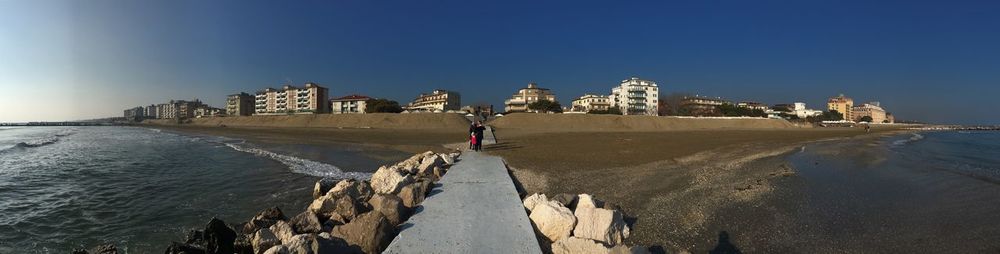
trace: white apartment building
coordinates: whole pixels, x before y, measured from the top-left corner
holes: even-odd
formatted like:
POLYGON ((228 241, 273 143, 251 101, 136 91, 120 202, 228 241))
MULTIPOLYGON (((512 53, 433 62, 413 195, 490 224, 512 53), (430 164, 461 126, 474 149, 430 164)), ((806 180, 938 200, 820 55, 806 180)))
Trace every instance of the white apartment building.
POLYGON ((610 107, 610 98, 606 95, 602 95, 586 94, 582 96, 577 98, 572 101, 572 108, 569 110, 572 112, 588 112, 596 110, 601 111, 607 111, 610 107))
POLYGON ((417 111, 442 112, 452 110, 460 110, 461 106, 460 93, 438 89, 429 94, 421 94, 406 106, 402 109, 412 111, 417 111))
POLYGON ((304 114, 329 113, 329 103, 327 99, 328 89, 311 82, 306 83, 304 87, 296 87, 289 85, 282 86, 282 89, 266 88, 257 92, 254 98, 254 115, 261 115, 290 114, 304 114))
POLYGON ((609 97, 612 107, 616 107, 620 109, 624 115, 650 115, 654 116, 658 115, 658 86, 654 81, 648 80, 643 80, 636 77, 632 77, 622 81, 620 85, 611 89, 611 93, 609 97))
POLYGON ((821 110, 817 110, 811 109, 806 108, 806 104, 802 102, 796 102, 792 105, 794 105, 792 109, 792 113, 798 117, 803 119, 809 117, 813 117, 817 116, 822 115, 823 112, 821 110))
POLYGON ((351 95, 337 98, 331 100, 331 113, 336 114, 364 114, 366 111, 366 104, 367 100, 372 98, 366 96, 360 95, 351 95))

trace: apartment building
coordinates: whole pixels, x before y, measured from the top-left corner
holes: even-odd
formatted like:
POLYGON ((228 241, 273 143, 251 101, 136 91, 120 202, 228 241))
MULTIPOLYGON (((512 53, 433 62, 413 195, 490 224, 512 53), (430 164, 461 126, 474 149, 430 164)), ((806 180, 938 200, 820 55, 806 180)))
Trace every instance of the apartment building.
POLYGON ((619 108, 624 115, 658 115, 658 86, 654 81, 648 80, 643 80, 636 77, 632 77, 624 80, 617 86, 612 89, 609 98, 611 102, 610 106, 619 108))
POLYGON ((765 111, 769 109, 769 107, 765 104, 757 102, 747 101, 737 102, 736 106, 740 108, 744 108, 752 110, 758 110, 765 111))
POLYGON ((606 95, 602 95, 586 94, 573 100, 571 104, 571 112, 588 112, 597 110, 598 111, 605 111, 609 109, 611 104, 609 97, 606 95))
POLYGON ((817 116, 822 115, 823 112, 820 110, 808 109, 805 103, 801 102, 795 102, 790 112, 800 118, 814 117, 817 116))
POLYGON ((148 105, 150 106, 145 106, 143 110, 146 118, 153 119, 159 118, 159 116, 157 114, 157 106, 155 105, 148 105))
POLYGON ((719 107, 730 102, 720 97, 711 97, 694 95, 696 96, 684 96, 679 103, 679 108, 683 115, 698 116, 716 116, 721 114, 719 107))
POLYGON ((851 111, 852 112, 852 116, 851 120, 858 122, 861 122, 861 119, 867 116, 872 118, 871 123, 880 123, 887 122, 887 114, 885 110, 881 107, 879 102, 870 102, 868 103, 864 103, 860 105, 854 106, 851 111))
POLYGON ((255 100, 254 96, 244 92, 230 95, 227 96, 227 101, 225 111, 226 115, 233 116, 248 116, 254 113, 255 100))
POLYGON ((145 117, 146 119, 145 114, 144 107, 137 107, 133 108, 125 109, 123 113, 124 113, 124 118, 128 121, 136 121, 134 122, 142 121, 145 117))
POLYGON ((517 93, 513 94, 510 99, 505 100, 505 112, 535 112, 527 108, 529 104, 542 100, 556 101, 555 95, 548 89, 538 87, 536 83, 529 83, 527 87, 519 89, 517 93))
POLYGON ((261 115, 290 114, 306 114, 329 113, 328 89, 315 83, 310 82, 301 87, 297 87, 289 85, 285 85, 280 89, 266 88, 257 92, 254 98, 254 115, 261 115))
POLYGON ((366 112, 366 104, 367 100, 371 99, 370 97, 361 95, 349 95, 343 97, 337 98, 330 100, 331 107, 331 113, 336 114, 362 114, 366 112))
POLYGON ((429 94, 422 93, 406 106, 405 105, 404 110, 413 111, 418 111, 441 112, 452 110, 460 110, 461 106, 460 93, 439 89, 433 91, 429 94))
POLYGON ((204 106, 199 107, 194 110, 194 117, 196 118, 211 117, 225 115, 225 110, 218 108, 211 107, 206 105, 202 105, 204 106))
POLYGON ((853 99, 846 97, 842 93, 838 96, 829 98, 828 103, 828 111, 836 111, 842 114, 844 120, 848 120, 849 121, 854 119, 852 112, 853 106, 853 99))

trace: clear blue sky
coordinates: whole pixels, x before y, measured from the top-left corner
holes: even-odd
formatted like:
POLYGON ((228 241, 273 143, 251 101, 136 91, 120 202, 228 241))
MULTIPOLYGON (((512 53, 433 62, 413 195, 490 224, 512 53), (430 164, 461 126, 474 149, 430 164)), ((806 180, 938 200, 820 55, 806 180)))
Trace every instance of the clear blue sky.
POLYGON ((81 119, 120 115, 123 108, 178 99, 196 98, 221 107, 227 94, 258 89, 291 81, 298 85, 311 80, 331 87, 331 97, 357 93, 407 102, 420 92, 438 88, 461 91, 464 105, 483 101, 501 107, 502 100, 531 81, 554 90, 563 104, 586 92, 606 93, 619 81, 633 75, 659 82, 662 93, 683 92, 776 104, 800 101, 822 110, 826 98, 843 92, 858 102, 877 100, 902 119, 971 124, 997 124, 1000 114, 995 100, 1000 91, 1000 1, 685 1, 681 2, 485 1, 299 1, 291 5, 286 1, 116 1, 0 0, 0 122, 81 119))

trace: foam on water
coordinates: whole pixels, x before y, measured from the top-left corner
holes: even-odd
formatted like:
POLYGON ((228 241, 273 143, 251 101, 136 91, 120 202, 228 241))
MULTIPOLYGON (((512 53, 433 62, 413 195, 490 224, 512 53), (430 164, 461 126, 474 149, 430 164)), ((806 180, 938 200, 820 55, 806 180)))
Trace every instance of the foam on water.
POLYGON ((346 172, 335 166, 310 160, 287 155, 280 154, 258 148, 252 147, 244 142, 238 143, 225 143, 225 145, 237 151, 253 154, 258 156, 265 157, 275 160, 289 167, 290 170, 296 173, 325 177, 338 178, 344 179, 349 178, 362 180, 371 178, 371 173, 361 172, 346 172))
POLYGON ((914 135, 907 139, 895 140, 897 141, 892 142, 892 146, 902 146, 912 142, 918 141, 924 138, 924 136, 917 133, 913 133, 911 134, 914 135))

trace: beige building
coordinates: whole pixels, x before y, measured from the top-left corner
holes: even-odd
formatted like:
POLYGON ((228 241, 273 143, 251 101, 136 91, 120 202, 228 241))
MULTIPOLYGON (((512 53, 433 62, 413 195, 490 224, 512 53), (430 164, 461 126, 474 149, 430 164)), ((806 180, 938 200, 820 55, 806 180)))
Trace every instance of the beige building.
POLYGON ((306 114, 329 113, 328 89, 320 86, 315 83, 310 82, 301 87, 296 87, 288 85, 283 86, 282 89, 266 88, 256 93, 254 103, 254 115, 261 115, 288 114, 306 114))
POLYGON ((880 123, 887 122, 887 114, 885 110, 881 107, 879 102, 869 102, 853 107, 852 110, 853 121, 860 122, 863 117, 867 116, 872 118, 871 123, 880 123))
POLYGON ((243 92, 239 93, 230 95, 227 98, 226 110, 225 111, 227 115, 232 116, 248 116, 254 114, 254 96, 243 92))
POLYGON ((570 111, 575 112, 588 112, 596 110, 599 111, 605 111, 609 109, 611 104, 609 97, 605 95, 600 95, 586 94, 582 96, 577 98, 572 101, 572 107, 570 111))
POLYGON ((505 112, 535 112, 527 107, 530 104, 542 100, 556 101, 555 95, 548 89, 539 87, 534 83, 529 83, 527 87, 522 88, 509 99, 505 101, 505 112))
POLYGON ((840 96, 830 98, 828 101, 828 111, 836 111, 842 114, 844 120, 853 120, 854 118, 852 112, 853 106, 853 99, 846 97, 842 94, 838 95, 840 96))
POLYGON ((202 106, 197 108, 196 108, 194 112, 194 115, 196 118, 211 117, 217 116, 224 115, 225 111, 221 109, 212 107, 205 105, 202 106))
POLYGON ((421 94, 406 106, 405 105, 404 110, 413 111, 428 111, 433 112, 440 111, 442 112, 452 110, 460 110, 461 106, 460 93, 439 89, 433 91, 429 94, 421 94))
POLYGON ((618 107, 624 115, 650 115, 654 116, 658 115, 658 86, 654 81, 648 80, 643 80, 636 77, 632 77, 623 81, 617 86, 612 88, 609 97, 612 107, 618 107))
POLYGON ((350 95, 345 97, 336 98, 331 100, 331 113, 336 114, 362 114, 366 112, 366 101, 372 98, 366 96, 360 95, 350 95))
POLYGON ((719 107, 730 102, 720 97, 709 97, 696 95, 694 96, 684 96, 679 103, 679 108, 683 115, 696 116, 718 116, 722 114, 719 107))

